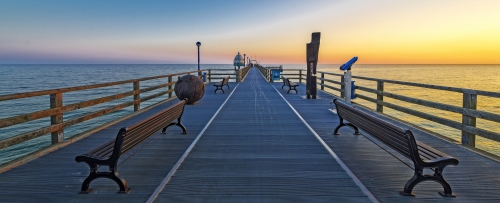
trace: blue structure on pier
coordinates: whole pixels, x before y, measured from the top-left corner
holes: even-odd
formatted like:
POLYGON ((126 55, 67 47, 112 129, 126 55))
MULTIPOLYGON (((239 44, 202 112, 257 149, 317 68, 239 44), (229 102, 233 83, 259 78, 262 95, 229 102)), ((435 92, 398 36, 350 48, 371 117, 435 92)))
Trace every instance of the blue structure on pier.
POLYGON ((241 56, 239 52, 238 53, 235 57, 233 63, 235 67, 235 70, 237 66, 239 70, 240 68, 240 66, 245 66, 245 61, 244 57, 241 56))

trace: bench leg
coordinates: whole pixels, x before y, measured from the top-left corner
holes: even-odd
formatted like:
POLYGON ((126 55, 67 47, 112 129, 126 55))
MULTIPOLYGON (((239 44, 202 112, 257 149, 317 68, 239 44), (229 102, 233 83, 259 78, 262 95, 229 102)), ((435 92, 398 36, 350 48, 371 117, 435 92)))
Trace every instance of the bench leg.
POLYGON ((89 175, 84 181, 82 184, 80 194, 88 194, 93 190, 89 188, 91 182, 96 179, 99 178, 108 178, 116 182, 118 185, 120 189, 117 193, 129 193, 131 189, 127 187, 127 183, 126 182, 123 178, 119 176, 118 172, 113 168, 112 169, 111 167, 109 172, 98 172, 98 168, 97 165, 93 164, 89 164, 91 170, 89 175))
POLYGON ((216 89, 214 92, 215 93, 219 90, 223 91, 224 94, 225 92, 222 88, 221 86, 220 90, 217 86, 216 89))
POLYGON ((183 134, 187 134, 187 131, 185 127, 182 123, 178 122, 176 125, 180 127, 181 127, 181 128, 183 131, 182 135, 183 134))
POLYGON ((342 121, 335 129, 333 135, 339 135, 338 132, 338 131, 342 126, 346 126, 342 121))
POLYGON ((183 132, 182 134, 187 134, 187 131, 184 125, 180 122, 180 118, 178 118, 178 122, 173 122, 168 125, 162 129, 162 134, 166 134, 166 129, 171 126, 176 125, 182 128, 183 132))
POLYGON ((126 181, 120 176, 119 175, 117 171, 113 172, 109 172, 109 173, 108 177, 114 181, 119 185, 120 189, 118 192, 119 193, 129 193, 131 189, 132 188, 128 188, 127 185, 126 181))
MULTIPOLYGON (((439 183, 443 186, 444 190, 444 191, 438 193, 442 195, 442 196, 449 197, 456 197, 452 192, 451 187, 447 181, 445 180, 440 172, 436 172, 435 174, 431 175, 424 175, 423 176, 421 172, 415 172, 414 176, 406 183, 403 191, 400 191, 400 194, 404 196, 415 196, 415 195, 412 191, 413 189, 418 183, 429 180, 434 181, 439 183)), ((438 169, 435 170, 438 171, 438 169)))
POLYGON ((340 123, 335 129, 333 135, 339 135, 338 132, 339 129, 343 126, 348 126, 354 129, 356 131, 352 134, 356 135, 360 135, 359 130, 357 127, 349 123, 344 123, 342 118, 340 118, 340 123))
POLYGON ((298 94, 298 91, 294 88, 296 87, 289 86, 289 90, 286 92, 289 93, 289 91, 293 90, 297 92, 295 93, 298 94))
POLYGON ((82 184, 80 194, 89 194, 92 190, 90 189, 89 191, 89 186, 92 181, 97 178, 98 178, 97 172, 98 168, 97 165, 93 164, 88 164, 90 168, 90 173, 88 177, 86 178, 82 184))

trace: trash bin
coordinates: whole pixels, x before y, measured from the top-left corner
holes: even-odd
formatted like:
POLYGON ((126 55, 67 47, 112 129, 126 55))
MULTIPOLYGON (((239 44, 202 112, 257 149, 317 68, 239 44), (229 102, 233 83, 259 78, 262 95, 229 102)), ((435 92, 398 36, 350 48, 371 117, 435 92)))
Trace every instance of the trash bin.
POLYGON ((272 72, 272 80, 280 80, 280 70, 278 69, 273 69, 272 72))

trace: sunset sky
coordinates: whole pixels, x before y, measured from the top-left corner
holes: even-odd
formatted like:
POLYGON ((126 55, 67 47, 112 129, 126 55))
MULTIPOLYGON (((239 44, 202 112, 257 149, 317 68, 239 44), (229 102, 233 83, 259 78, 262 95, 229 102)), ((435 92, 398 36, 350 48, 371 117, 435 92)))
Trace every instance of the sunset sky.
POLYGON ((310 42, 312 32, 321 32, 319 64, 340 64, 355 56, 359 57, 358 64, 500 64, 500 0, 432 0, 417 1, 383 0, 372 1, 358 0, 254 0, 250 1, 226 0, 179 0, 137 1, 85 0, 77 1, 55 0, 0 0, 0 64, 197 64, 197 41, 201 42, 201 64, 230 64, 238 51, 254 57, 262 64, 304 64, 306 43, 310 42))

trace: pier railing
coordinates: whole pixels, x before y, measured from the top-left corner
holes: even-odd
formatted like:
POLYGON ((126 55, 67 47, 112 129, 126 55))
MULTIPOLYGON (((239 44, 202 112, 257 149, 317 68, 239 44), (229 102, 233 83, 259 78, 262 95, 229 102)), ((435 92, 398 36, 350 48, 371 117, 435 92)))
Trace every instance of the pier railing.
POLYGON ((263 67, 265 66, 255 65, 255 66, 267 81, 272 82, 273 82, 272 75, 272 70, 274 70, 279 69, 283 71, 279 74, 285 76, 289 79, 296 80, 300 83, 304 80, 305 82, 306 75, 302 73, 306 73, 306 71, 302 69, 284 69, 283 70, 281 66, 269 66, 263 67))
POLYGON ((212 80, 223 80, 226 76, 231 76, 230 79, 234 79, 237 82, 241 82, 246 76, 251 67, 248 66, 240 69, 208 69, 207 72, 208 70, 207 78, 208 82, 215 82, 212 80))
MULTIPOLYGON (((188 74, 195 74, 199 71, 192 71, 179 73, 149 77, 113 82, 48 90, 5 95, 0 95, 0 103, 11 100, 27 99, 40 96, 49 96, 50 100, 48 101, 50 108, 39 111, 26 113, 5 118, 0 118, 0 129, 12 126, 25 124, 25 123, 45 118, 50 118, 50 123, 41 128, 28 132, 11 136, 5 139, 0 140, 0 150, 9 147, 37 138, 44 135, 51 134, 51 144, 56 144, 64 141, 64 129, 69 127, 122 109, 134 105, 134 111, 141 110, 141 103, 158 97, 166 95, 165 101, 175 97, 174 88, 177 80, 177 76, 188 74), (79 94, 79 91, 88 90, 103 91, 97 88, 116 87, 129 84, 133 87, 130 91, 118 93, 111 95, 89 100, 81 101, 71 104, 63 105, 63 93, 79 94), (62 119, 64 114, 77 110, 98 105, 106 104, 107 103, 112 106, 102 109, 93 111, 85 115, 67 120, 62 119), (141 82, 146 82, 157 81, 160 83, 146 88, 141 88, 141 82), (132 97, 130 101, 114 105, 109 104, 128 97, 132 97), (144 96, 148 91, 150 95, 144 96), (157 80, 166 80, 166 82, 162 81, 157 80)), ((251 67, 250 66, 239 69, 218 69, 200 70, 200 77, 207 73, 207 82, 218 79, 222 79, 229 75, 237 82, 241 82, 248 73, 251 67)), ((20 100, 19 104, 24 103, 20 100)))
MULTIPOLYGON (((186 72, 164 75, 106 83, 46 90, 6 95, 0 95, 0 103, 9 100, 17 100, 41 96, 49 96, 50 100, 48 101, 50 108, 39 111, 22 114, 0 119, 0 129, 44 118, 50 117, 50 122, 44 127, 29 132, 11 136, 0 141, 0 149, 2 149, 25 142, 44 135, 51 134, 51 140, 53 145, 64 141, 64 129, 79 123, 105 115, 133 105, 135 111, 140 110, 141 102, 147 101, 161 96, 166 95, 166 100, 175 97, 174 88, 177 78, 174 76, 196 73, 199 71, 186 72), (82 101, 75 103, 63 105, 63 95, 67 93, 76 94, 80 91, 93 89, 99 91, 97 88, 110 87, 117 87, 125 84, 131 84, 133 88, 129 91, 115 94, 94 99, 82 101), (63 120, 63 114, 76 110, 110 102, 121 99, 132 96, 130 101, 88 113, 82 116, 68 120, 63 120), (145 88, 141 88, 141 82, 147 81, 158 80, 159 79, 167 80, 166 82, 145 88), (143 96, 144 93, 149 92, 155 90, 159 92, 147 96, 143 96)), ((199 72, 204 72, 204 69, 199 72)))
MULTIPOLYGON (((500 98, 500 93, 468 89, 418 83, 393 80, 389 80, 365 77, 357 76, 352 76, 353 79, 361 80, 370 81, 376 83, 376 88, 371 88, 366 86, 356 85, 356 97, 373 103, 376 105, 374 109, 379 112, 383 112, 384 106, 402 112, 441 124, 462 131, 462 137, 461 141, 463 145, 475 147, 475 135, 499 142, 500 140, 500 134, 495 132, 476 127, 476 119, 478 118, 500 123, 500 115, 484 111, 477 110, 477 102, 478 96, 484 96, 500 98), (409 97, 404 95, 395 94, 384 90, 387 84, 399 85, 443 91, 442 94, 447 94, 447 92, 454 92, 462 94, 462 106, 456 106, 427 100, 409 97), (430 114, 385 101, 384 98, 389 98, 425 107, 461 114, 462 116, 462 122, 459 122, 430 114), (375 94, 375 97, 366 95, 360 93, 370 93, 375 94)), ((341 97, 344 97, 344 92, 343 75, 339 74, 324 72, 320 72, 321 74, 319 85, 324 89, 324 87, 336 91, 340 92, 341 97), (339 80, 326 79, 325 75, 336 76, 339 80), (327 84, 328 82, 340 86, 340 89, 327 84)))
MULTIPOLYGON (((476 135, 495 141, 500 142, 500 134, 496 132, 476 126, 476 119, 482 119, 498 123, 500 123, 500 115, 493 113, 477 109, 478 96, 483 96, 495 98, 500 98, 500 93, 462 88, 451 87, 393 80, 389 80, 357 76, 351 76, 356 79, 355 96, 358 98, 375 104, 373 109, 382 113, 386 107, 450 127, 461 131, 461 144, 470 147, 476 147, 476 135), (422 88, 440 91, 443 95, 452 92, 462 94, 462 106, 458 106, 401 95, 385 90, 387 85, 397 85, 415 88, 422 88), (462 115, 462 119, 461 123, 456 121, 406 107, 390 102, 384 101, 384 98, 388 98, 433 109, 441 110, 462 115), (360 85, 362 81, 375 83, 376 88, 360 85)), ((335 95, 344 98, 344 74, 317 71, 317 85, 324 91, 335 95)), ((291 75, 297 77, 288 77, 291 79, 298 79, 300 83, 306 83, 305 69, 284 69, 282 75, 291 75)), ((260 72, 269 81, 271 81, 271 68, 259 67, 260 72)))

